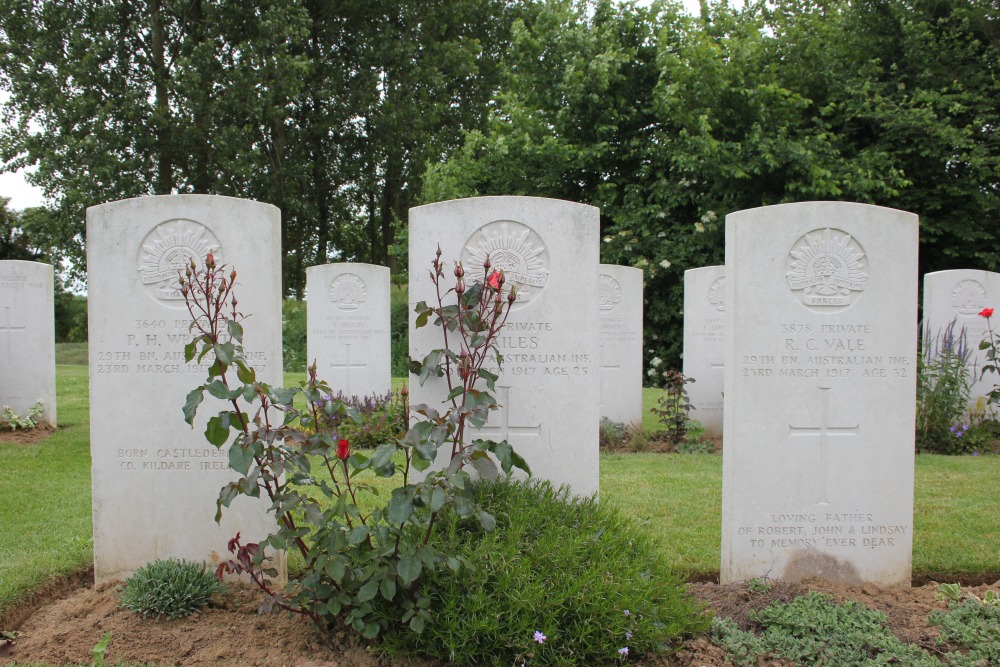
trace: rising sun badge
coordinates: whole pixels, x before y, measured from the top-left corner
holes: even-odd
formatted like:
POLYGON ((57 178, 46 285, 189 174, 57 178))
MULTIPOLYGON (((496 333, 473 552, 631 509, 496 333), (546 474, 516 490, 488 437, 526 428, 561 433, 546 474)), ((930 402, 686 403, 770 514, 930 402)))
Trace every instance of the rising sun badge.
POLYGON ((216 236, 206 227, 194 221, 185 219, 174 219, 162 223, 153 228, 141 242, 137 260, 137 268, 141 283, 152 297, 168 306, 181 308, 184 300, 178 280, 179 274, 192 260, 201 269, 210 250, 219 266, 224 262, 221 246, 216 236))
POLYGON ((343 273, 332 280, 329 289, 329 299, 339 310, 348 311, 357 310, 367 299, 366 285, 360 276, 352 273, 343 273))
POLYGON ((786 279, 791 290, 807 307, 824 312, 840 310, 852 304, 867 286, 868 276, 865 270, 865 252, 852 236, 840 230, 825 228, 809 232, 796 241, 788 255, 786 279))
POLYGON ((492 270, 503 270, 507 286, 513 284, 517 286, 517 300, 513 308, 522 307, 536 298, 547 282, 549 258, 547 249, 536 232, 523 224, 513 221, 494 221, 483 226, 472 234, 466 243, 462 252, 462 261, 467 274, 477 281, 484 279, 483 264, 488 255, 492 270))

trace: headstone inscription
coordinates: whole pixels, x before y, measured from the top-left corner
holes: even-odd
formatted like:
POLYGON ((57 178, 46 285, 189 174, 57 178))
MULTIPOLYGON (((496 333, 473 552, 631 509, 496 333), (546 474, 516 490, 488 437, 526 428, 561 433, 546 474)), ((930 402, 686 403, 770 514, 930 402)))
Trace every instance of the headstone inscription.
POLYGON ((600 386, 601 416, 611 421, 641 427, 642 418, 643 270, 631 267, 605 264, 599 264, 598 305, 600 332, 600 386))
POLYGON ((55 426, 56 420, 54 303, 53 284, 53 267, 49 264, 17 260, 2 260, 0 264, 0 407, 8 406, 20 417, 25 417, 39 404, 42 410, 37 422, 55 426))
POLYGON ((989 373, 983 378, 982 369, 987 362, 986 351, 978 349, 987 332, 987 320, 979 315, 984 308, 1000 308, 1000 273, 981 270, 949 270, 925 274, 923 297, 923 335, 926 342, 941 344, 940 339, 953 320, 955 324, 953 332, 956 336, 965 335, 965 343, 970 351, 970 400, 973 405, 992 390, 997 381, 989 373))
MULTIPOLYGON (((410 282, 410 357, 421 360, 432 350, 443 347, 440 327, 430 325, 415 329, 414 304, 423 301, 436 306, 435 287, 422 268, 429 267, 439 243, 444 261, 462 260, 468 286, 483 279, 483 263, 488 255, 492 269, 503 269, 508 284, 517 284, 517 297, 497 343, 504 359, 496 382, 499 409, 492 414, 487 426, 469 436, 508 441, 530 466, 533 476, 570 486, 574 494, 586 496, 597 492, 599 483, 599 346, 597 312, 599 210, 590 206, 543 198, 504 196, 453 200, 410 209, 409 259, 413 277, 410 282)), ((414 379, 410 389, 410 403, 439 407, 448 392, 443 379, 431 378, 422 386, 414 379)), ((436 465, 447 466, 447 454, 442 450, 436 465)))
MULTIPOLYGON (((263 381, 282 384, 280 213, 275 206, 233 198, 202 195, 171 195, 122 200, 87 209, 91 444, 95 575, 96 584, 125 578, 136 569, 156 559, 176 558, 211 564, 230 558, 226 543, 240 531, 245 542, 262 540, 274 527, 274 516, 266 512, 271 501, 238 496, 224 513, 220 525, 214 521, 219 490, 236 476, 228 467, 228 445, 216 450, 202 435, 208 418, 224 408, 223 402, 206 395, 193 429, 184 422, 181 408, 189 391, 205 381, 207 364, 185 363, 183 346, 192 339, 189 316, 176 277, 192 258, 201 269, 210 250, 218 263, 237 270, 238 311, 246 313, 244 343, 247 359, 263 381)), ((284 554, 274 554, 275 566, 284 573, 284 554)))
POLYGON ((686 270, 684 276, 684 315, 683 374, 695 381, 686 385, 689 401, 693 409, 689 417, 700 422, 709 436, 720 437, 723 433, 724 347, 725 317, 726 304, 725 265, 719 265, 686 270))
POLYGON ((310 267, 307 272, 308 363, 316 362, 319 377, 327 381, 334 392, 340 391, 349 396, 385 396, 391 389, 390 340, 389 268, 367 264, 337 263, 310 267))
POLYGON ((810 202, 757 208, 726 216, 726 399, 723 462, 722 584, 761 576, 792 581, 814 576, 844 584, 910 585, 912 555, 918 221, 914 214, 870 205, 836 202, 810 202))

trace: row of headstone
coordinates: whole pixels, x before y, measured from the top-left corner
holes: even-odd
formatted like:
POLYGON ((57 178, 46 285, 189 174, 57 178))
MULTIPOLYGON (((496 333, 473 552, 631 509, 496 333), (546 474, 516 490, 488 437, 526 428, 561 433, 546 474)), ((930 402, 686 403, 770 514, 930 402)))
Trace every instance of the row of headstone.
MULTIPOLYGON (((239 530, 247 541, 259 539, 274 526, 263 499, 236 498, 219 525, 213 521, 218 490, 232 479, 225 448, 214 449, 202 436, 206 419, 223 406, 207 396, 193 430, 182 423, 179 407, 188 391, 204 380, 206 365, 184 362, 183 346, 193 335, 177 278, 192 259, 200 266, 210 251, 217 261, 238 269, 239 310, 251 314, 244 342, 248 358, 265 382, 282 382, 279 213, 273 206, 224 197, 177 195, 119 201, 90 208, 87 213, 92 471, 95 573, 97 583, 121 579, 147 562, 170 557, 212 563, 228 558, 226 542, 239 530)), ((498 342, 505 357, 498 393, 502 406, 481 434, 509 440, 522 451, 536 475, 571 485, 575 493, 587 495, 598 491, 597 424, 602 370, 635 380, 630 406, 608 400, 608 412, 629 423, 641 420, 641 271, 598 265, 598 210, 592 207, 550 200, 516 197, 498 197, 439 204, 412 210, 412 261, 431 258, 440 239, 446 255, 463 260, 473 273, 487 255, 521 294, 498 342)), ((308 272, 309 353, 333 387, 355 395, 386 393, 389 381, 388 271, 381 267, 342 264, 313 267, 308 272)), ((438 342, 428 327, 411 335, 414 354, 438 342)), ((413 298, 431 298, 428 281, 413 281, 413 298)), ((413 388, 412 402, 434 399, 431 386, 413 388)), ((283 555, 275 554, 276 564, 283 570, 283 555)))
POLYGON ((36 421, 52 426, 56 425, 55 349, 53 267, 44 263, 16 260, 2 260, 0 264, 0 409, 9 407, 18 417, 26 417, 40 405, 41 412, 36 421))
MULTIPOLYGON (((985 350, 979 350, 979 344, 987 334, 987 320, 979 315, 982 310, 998 302, 1000 294, 1000 273, 981 270, 950 270, 925 274, 923 282, 922 328, 921 339, 929 349, 928 354, 937 354, 943 345, 965 350, 969 356, 970 410, 982 409, 976 405, 988 396, 994 385, 993 379, 982 374, 982 367, 988 363, 985 350)), ((725 265, 686 270, 684 280, 684 325, 683 374, 696 380, 687 387, 693 416, 700 421, 709 435, 721 436, 723 428, 723 376, 725 288, 725 265)))
MULTIPOLYGON (((727 217, 726 295, 708 286, 709 299, 724 304, 726 425, 723 470, 722 581, 762 576, 790 579, 819 575, 838 582, 908 583, 912 537, 913 428, 915 355, 916 216, 859 204, 815 202, 743 211, 727 217)), ((114 202, 88 210, 95 578, 100 582, 118 578, 156 558, 174 557, 213 562, 226 557, 225 542, 238 531, 253 540, 274 526, 265 503, 239 497, 218 526, 212 521, 217 490, 231 479, 224 452, 207 445, 201 432, 205 418, 220 406, 207 399, 194 430, 185 428, 178 412, 186 393, 203 379, 205 368, 183 362, 182 343, 191 336, 176 278, 177 270, 212 251, 220 263, 255 268, 240 273, 240 309, 253 315, 244 346, 263 379, 281 382, 280 222, 275 207, 228 198, 185 195, 114 202)), ((410 211, 410 261, 415 270, 432 259, 439 243, 445 260, 462 260, 469 280, 481 279, 486 256, 520 292, 497 343, 505 359, 496 388, 500 406, 478 435, 511 441, 536 474, 585 495, 597 492, 601 367, 617 364, 612 349, 642 336, 629 332, 625 296, 635 288, 598 264, 599 210, 581 204, 525 197, 486 197, 421 206, 410 211)), ((351 319, 376 280, 349 266, 344 280, 317 270, 310 277, 311 291, 331 305, 309 325, 323 331, 351 331, 351 346, 370 343, 378 322, 351 319)), ((412 328, 410 357, 419 358, 442 343, 436 327, 412 328)), ((411 387, 411 402, 439 404, 447 393, 439 378, 411 387)), ((351 348, 323 363, 353 385, 351 348)), ((435 301, 432 282, 413 280, 409 301, 435 301)))

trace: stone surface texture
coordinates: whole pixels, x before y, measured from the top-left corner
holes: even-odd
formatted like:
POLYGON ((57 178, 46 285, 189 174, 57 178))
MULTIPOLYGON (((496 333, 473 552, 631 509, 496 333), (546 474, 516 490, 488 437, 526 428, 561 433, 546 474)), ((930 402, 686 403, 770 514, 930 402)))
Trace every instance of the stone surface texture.
MULTIPOLYGON (((210 250, 218 263, 239 271, 235 291, 240 312, 246 314, 244 344, 248 359, 262 381, 282 384, 280 214, 275 206, 235 198, 201 195, 171 195, 122 200, 87 209, 90 398, 95 574, 96 584, 122 579, 143 565, 157 559, 175 558, 211 564, 230 558, 226 543, 240 531, 244 543, 262 539, 274 528, 274 517, 265 511, 271 502, 239 496, 223 514, 221 525, 214 521, 219 490, 237 476, 228 467, 228 445, 216 450, 203 436, 206 420, 227 405, 205 394, 193 429, 184 422, 182 411, 187 393, 205 381, 207 364, 185 363, 183 347, 191 338, 189 315, 177 285, 177 272, 193 257, 200 268, 210 250)), ((283 571, 283 555, 277 555, 277 566, 283 571)))
MULTIPOLYGON (((439 243, 447 266, 445 287, 455 286, 451 270, 456 260, 463 261, 468 286, 483 278, 483 260, 489 255, 493 268, 504 269, 508 286, 516 283, 519 296, 497 341, 504 359, 495 395, 501 407, 491 415, 488 425, 470 435, 499 441, 505 439, 526 459, 534 476, 569 486, 579 496, 597 493, 599 482, 599 357, 598 318, 599 210, 590 206, 556 200, 527 197, 483 197, 443 202, 411 209, 409 235, 411 324, 410 357, 418 360, 442 346, 441 328, 430 324, 417 330, 412 306, 421 301, 436 305, 435 289, 427 273, 439 243)), ((442 402, 448 391, 443 379, 431 378, 423 387, 413 378, 410 400, 413 405, 424 403, 443 410, 442 402)), ((440 451, 437 465, 445 466, 451 453, 440 451)))
POLYGON ((791 581, 817 577, 844 584, 909 585, 912 562, 918 216, 883 207, 841 202, 810 202, 751 209, 726 216, 726 363, 721 582, 725 583, 761 577, 791 581))
POLYGON ((0 407, 9 406, 19 417, 25 417, 34 406, 40 403, 43 410, 38 422, 54 426, 56 422, 54 298, 53 287, 53 266, 44 263, 16 260, 2 260, 0 264, 0 407))
POLYGON ((684 316, 683 375, 696 380, 686 386, 692 409, 690 417, 704 425, 706 436, 719 437, 723 432, 723 410, 726 288, 725 283, 725 265, 719 265, 686 270, 684 276, 684 316))
POLYGON ((307 268, 308 364, 316 362, 319 377, 326 380, 334 392, 340 391, 349 396, 385 396, 390 390, 391 380, 390 339, 390 271, 387 267, 358 263, 335 263, 307 268))

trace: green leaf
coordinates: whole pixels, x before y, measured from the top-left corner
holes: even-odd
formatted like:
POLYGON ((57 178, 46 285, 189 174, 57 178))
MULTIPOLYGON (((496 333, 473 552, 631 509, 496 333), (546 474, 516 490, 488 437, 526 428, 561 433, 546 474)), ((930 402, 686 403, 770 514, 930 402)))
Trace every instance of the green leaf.
POLYGON ((359 525, 350 531, 347 536, 347 540, 349 544, 356 545, 362 543, 368 537, 369 529, 366 525, 359 525))
POLYGON ((227 320, 227 328, 230 335, 235 339, 240 342, 242 342, 243 332, 243 328, 237 321, 233 320, 227 320))
POLYGON ((199 387, 188 392, 183 408, 183 412, 186 422, 193 426, 193 420, 196 414, 198 407, 204 398, 203 391, 203 387, 199 387))
POLYGON ((498 477, 498 473, 497 466, 489 456, 481 450, 472 453, 471 463, 478 473, 481 479, 489 481, 495 481, 498 477))
POLYGON ((255 382, 256 378, 254 369, 248 366, 244 360, 240 359, 236 361, 237 371, 237 376, 239 380, 245 384, 251 384, 255 382))
POLYGON ((378 594, 380 582, 376 579, 373 579, 364 584, 359 590, 356 599, 360 603, 366 602, 371 600, 378 594))
POLYGON ((371 466, 374 468, 379 468, 391 462, 393 456, 396 450, 395 444, 391 443, 383 443, 377 447, 371 458, 371 466))
POLYGON ((418 614, 412 617, 409 624, 410 628, 415 632, 419 634, 422 633, 425 627, 425 622, 422 616, 418 614))
POLYGON ((374 622, 366 623, 361 631, 362 636, 368 639, 374 639, 380 633, 380 628, 378 624, 374 622))
MULTIPOLYGON (((220 380, 215 380, 204 387, 210 395, 218 399, 227 400, 231 397, 229 388, 220 380)), ((242 388, 240 388, 240 392, 242 392, 242 388)))
POLYGON ((246 476, 253 462, 253 451, 251 446, 234 443, 229 449, 228 457, 230 467, 242 475, 246 476))
POLYGON ((197 353, 197 338, 188 343, 184 346, 184 350, 185 362, 188 363, 192 361, 197 353))
POLYGON ((417 317, 415 321, 415 328, 420 328, 426 325, 430 315, 431 315, 432 311, 427 305, 425 301, 420 301, 415 307, 413 311, 417 313, 417 317))
POLYGON ((222 415, 211 417, 208 421, 205 432, 205 437, 209 442, 217 447, 221 447, 228 440, 229 434, 229 416, 227 412, 222 415))
POLYGON ((213 350, 219 362, 226 366, 232 365, 235 351, 233 343, 221 343, 214 346, 213 350))
POLYGON ((444 505, 447 499, 447 495, 444 489, 436 485, 431 492, 431 499, 429 507, 431 512, 438 512, 444 505))
POLYGON ((484 510, 480 510, 478 517, 482 528, 487 531, 494 531, 496 524, 495 518, 491 514, 484 510))
POLYGON ((396 593, 396 584, 394 579, 390 578, 382 579, 380 586, 380 590, 382 597, 388 601, 392 601, 396 593))
POLYGON ((413 512, 413 505, 412 498, 401 489, 398 488, 393 491, 389 504, 388 511, 388 519, 391 524, 402 524, 408 520, 413 512))
POLYGON ((421 574, 423 565, 419 559, 412 554, 402 555, 397 565, 397 571, 403 584, 407 587, 414 582, 421 574))
POLYGON ((328 614, 332 616, 336 616, 340 614, 342 607, 341 603, 335 598, 331 598, 327 603, 326 608, 328 614))

